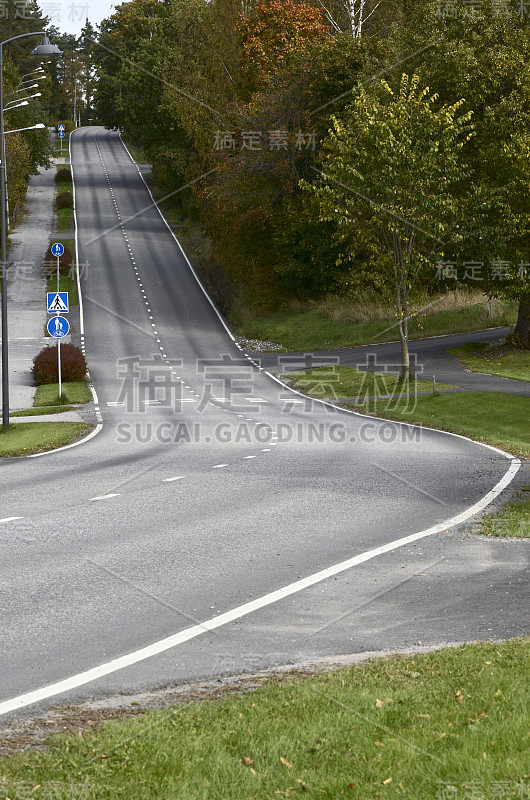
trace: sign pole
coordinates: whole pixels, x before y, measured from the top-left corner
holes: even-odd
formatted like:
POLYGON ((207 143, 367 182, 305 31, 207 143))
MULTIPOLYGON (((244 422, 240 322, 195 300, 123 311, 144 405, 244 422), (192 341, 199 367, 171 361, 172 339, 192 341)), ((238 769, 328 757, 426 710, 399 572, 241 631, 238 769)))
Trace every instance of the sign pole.
POLYGON ((61 339, 59 338, 57 343, 58 351, 58 374, 59 394, 59 398, 62 399, 62 386, 61 363, 61 339))

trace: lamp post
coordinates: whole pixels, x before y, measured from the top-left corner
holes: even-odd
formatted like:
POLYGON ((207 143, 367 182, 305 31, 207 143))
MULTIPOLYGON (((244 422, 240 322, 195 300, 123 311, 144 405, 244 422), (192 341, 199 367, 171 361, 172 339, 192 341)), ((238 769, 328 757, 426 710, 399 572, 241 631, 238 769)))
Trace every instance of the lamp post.
POLYGON ((7 245, 6 222, 5 160, 3 84, 3 47, 13 41, 31 36, 42 36, 41 44, 32 51, 32 55, 41 56, 61 55, 61 52, 57 46, 51 44, 45 32, 37 32, 21 34, 0 42, 0 152, 1 156, 0 171, 0 204, 1 222, 0 245, 1 273, 1 339, 2 373, 2 424, 5 429, 9 426, 9 385, 8 362, 8 332, 7 309, 7 245))

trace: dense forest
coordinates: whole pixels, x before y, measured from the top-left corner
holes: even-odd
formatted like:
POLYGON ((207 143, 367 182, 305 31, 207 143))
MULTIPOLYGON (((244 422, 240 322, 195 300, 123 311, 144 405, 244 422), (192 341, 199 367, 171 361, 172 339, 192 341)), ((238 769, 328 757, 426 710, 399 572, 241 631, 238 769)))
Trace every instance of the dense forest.
POLYGON ((396 312, 406 330, 409 301, 419 287, 432 293, 464 283, 481 284, 487 294, 518 299, 520 311, 514 342, 530 346, 529 220, 530 216, 530 48, 528 8, 506 0, 333 0, 329 3, 286 0, 134 0, 120 6, 103 24, 94 57, 98 75, 95 109, 102 124, 121 129, 143 148, 154 167, 157 182, 178 201, 184 214, 201 220, 213 241, 215 254, 247 303, 257 311, 280 307, 289 297, 309 298, 369 285, 395 298, 396 312))

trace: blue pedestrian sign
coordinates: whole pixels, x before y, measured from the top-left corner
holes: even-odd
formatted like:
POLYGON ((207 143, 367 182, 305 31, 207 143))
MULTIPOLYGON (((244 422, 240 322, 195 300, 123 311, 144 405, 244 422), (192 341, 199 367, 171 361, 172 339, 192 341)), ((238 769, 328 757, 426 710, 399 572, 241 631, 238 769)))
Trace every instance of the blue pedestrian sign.
POLYGON ((51 251, 53 255, 53 256, 58 257, 62 256, 64 253, 64 246, 60 243, 54 243, 51 247, 51 251))
POLYGON ((67 335, 69 331, 70 326, 68 320, 64 317, 60 316, 50 317, 47 326, 48 333, 55 338, 60 339, 67 335))
POLYGON ((59 131, 58 133, 58 137, 62 139, 63 137, 64 139, 65 135, 64 131, 59 131))
POLYGON ((47 313, 69 313, 68 298, 68 292, 47 292, 47 313))
POLYGON ((63 132, 65 131, 65 125, 63 124, 58 124, 58 131, 63 132))

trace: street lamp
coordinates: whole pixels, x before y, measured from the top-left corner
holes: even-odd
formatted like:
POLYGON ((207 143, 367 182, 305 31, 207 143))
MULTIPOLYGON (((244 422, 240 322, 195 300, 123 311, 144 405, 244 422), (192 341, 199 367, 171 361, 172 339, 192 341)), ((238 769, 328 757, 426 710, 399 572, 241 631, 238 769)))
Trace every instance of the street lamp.
POLYGON ((37 56, 44 56, 61 55, 61 52, 57 46, 51 44, 45 32, 37 32, 21 34, 0 42, 0 151, 1 155, 0 172, 0 201, 1 223, 0 246, 1 272, 1 322, 2 378, 2 424, 5 429, 9 426, 9 385, 8 362, 8 332, 7 309, 7 237, 6 226, 5 147, 3 85, 3 47, 13 41, 31 36, 42 36, 41 42, 30 54, 37 56))

